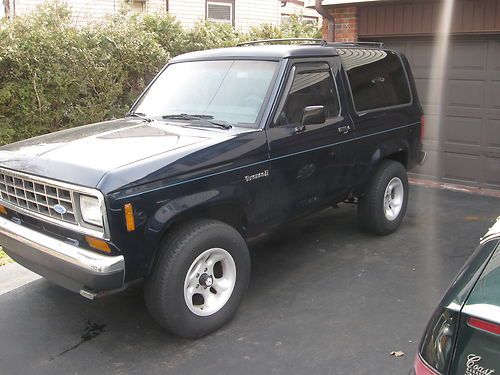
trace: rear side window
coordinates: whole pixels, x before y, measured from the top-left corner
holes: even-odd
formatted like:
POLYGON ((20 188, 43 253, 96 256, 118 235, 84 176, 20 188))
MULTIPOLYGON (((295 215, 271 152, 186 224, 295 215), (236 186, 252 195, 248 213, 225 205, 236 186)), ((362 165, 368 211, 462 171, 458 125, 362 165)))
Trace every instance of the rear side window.
POLYGON ((371 49, 354 49, 338 49, 338 51, 348 76, 350 86, 352 93, 356 111, 361 112, 381 108, 407 104, 411 103, 411 95, 407 77, 399 57, 395 52, 371 49))

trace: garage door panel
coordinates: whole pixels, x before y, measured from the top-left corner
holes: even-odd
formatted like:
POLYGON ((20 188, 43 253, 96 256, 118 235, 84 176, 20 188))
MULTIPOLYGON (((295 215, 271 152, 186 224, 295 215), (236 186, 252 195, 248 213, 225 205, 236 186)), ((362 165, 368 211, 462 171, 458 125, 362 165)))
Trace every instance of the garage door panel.
POLYGON ((448 80, 449 106, 456 106, 474 108, 481 108, 484 103, 485 81, 461 80, 448 80))
POLYGON ((425 116, 425 125, 426 123, 425 129, 424 140, 427 142, 432 141, 436 141, 434 142, 438 143, 440 138, 439 133, 439 118, 438 116, 434 114, 430 114, 429 108, 427 107, 428 108, 424 108, 425 116))
MULTIPOLYGON (((500 155, 500 118, 498 119, 487 119, 486 121, 485 138, 484 143, 487 147, 492 148, 497 148, 500 155)), ((500 174, 500 170, 498 173, 500 174)))
POLYGON ((479 42, 475 43, 465 42, 457 42, 452 44, 449 62, 451 70, 466 70, 468 73, 472 70, 483 72, 487 68, 488 42, 479 42))
POLYGON ((443 152, 443 165, 442 172, 444 178, 459 180, 470 183, 478 182, 480 176, 481 160, 480 155, 472 155, 448 152, 443 152))
MULTIPOLYGON (((491 85, 492 89, 492 94, 489 99, 489 103, 488 107, 494 109, 500 109, 500 81, 492 81, 490 85, 491 85)), ((498 74, 499 74, 500 77, 500 71, 498 74)))
POLYGON ((463 117, 447 116, 444 123, 445 127, 444 135, 443 135, 445 142, 455 144, 469 146, 480 146, 481 142, 481 133, 476 130, 482 128, 482 118, 463 117))
POLYGON ((440 152, 437 150, 433 150, 426 147, 427 159, 423 166, 418 167, 413 171, 416 173, 431 177, 437 176, 439 171, 438 170, 439 163, 440 157, 440 152))
POLYGON ((500 186, 500 158, 494 157, 488 157, 488 156, 484 158, 484 162, 485 166, 484 165, 485 184, 489 187, 496 187, 500 186))
POLYGON ((491 53, 489 57, 490 65, 491 66, 493 70, 500 71, 500 59, 497 57, 500 57, 500 41, 495 41, 492 48, 493 52, 491 53))

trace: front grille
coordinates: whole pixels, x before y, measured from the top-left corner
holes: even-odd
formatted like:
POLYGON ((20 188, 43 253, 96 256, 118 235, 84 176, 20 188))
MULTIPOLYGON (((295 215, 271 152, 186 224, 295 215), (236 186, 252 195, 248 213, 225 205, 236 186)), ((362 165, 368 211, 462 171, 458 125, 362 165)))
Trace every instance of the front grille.
POLYGON ((77 224, 74 207, 75 207, 73 191, 40 181, 35 178, 20 176, 14 173, 4 170, 0 170, 0 199, 11 204, 32 212, 73 224, 77 224), (56 212, 55 206, 62 206, 67 211, 63 214, 56 212))

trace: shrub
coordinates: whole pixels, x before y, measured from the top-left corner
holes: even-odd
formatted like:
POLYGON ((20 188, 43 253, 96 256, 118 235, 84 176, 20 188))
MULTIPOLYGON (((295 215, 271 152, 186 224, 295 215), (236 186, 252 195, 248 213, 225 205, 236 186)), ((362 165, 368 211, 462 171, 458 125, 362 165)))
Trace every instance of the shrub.
POLYGON ((124 11, 97 24, 79 27, 72 22, 69 8, 56 2, 49 2, 39 7, 36 13, 18 17, 11 21, 0 21, 0 145, 65 128, 96 122, 123 115, 146 85, 168 60, 170 56, 196 50, 232 46, 243 40, 279 37, 319 37, 319 29, 314 25, 306 24, 300 16, 293 16, 290 22, 281 26, 263 25, 253 28, 248 34, 240 33, 230 25, 200 21, 190 30, 184 30, 173 15, 159 14, 141 16, 124 11))

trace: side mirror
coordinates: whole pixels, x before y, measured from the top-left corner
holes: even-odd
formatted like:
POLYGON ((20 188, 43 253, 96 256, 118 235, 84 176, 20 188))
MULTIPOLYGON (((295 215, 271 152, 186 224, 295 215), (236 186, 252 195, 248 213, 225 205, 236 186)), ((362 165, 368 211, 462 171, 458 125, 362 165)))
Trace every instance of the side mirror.
POLYGON ((319 105, 321 106, 308 106, 304 108, 303 116, 302 121, 302 126, 317 124, 323 124, 326 120, 324 108, 324 106, 319 105))

